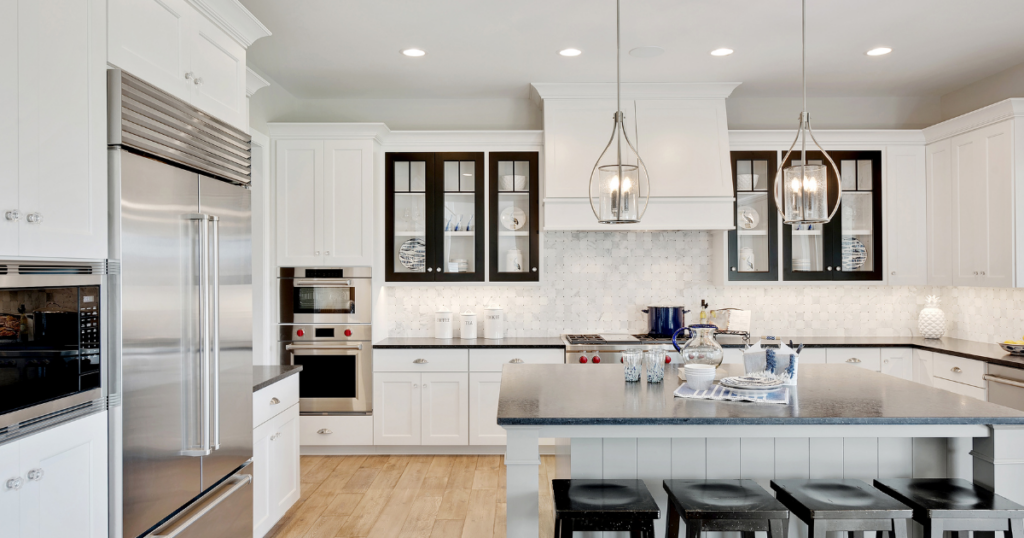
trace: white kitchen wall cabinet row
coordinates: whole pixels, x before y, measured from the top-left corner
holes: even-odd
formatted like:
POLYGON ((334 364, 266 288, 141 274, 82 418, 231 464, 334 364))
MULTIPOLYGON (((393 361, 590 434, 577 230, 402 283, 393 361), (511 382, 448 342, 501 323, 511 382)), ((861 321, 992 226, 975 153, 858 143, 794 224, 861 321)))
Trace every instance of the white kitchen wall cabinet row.
POLYGON ((928 284, 941 286, 1024 287, 1024 191, 1019 187, 1024 181, 1024 99, 1009 99, 928 128, 924 132, 927 142, 927 202, 928 284))
POLYGON ((107 412, 103 411, 43 431, 0 446, 0 527, 5 538, 44 538, 62 536, 72 536, 84 538, 104 538, 108 537, 107 460, 107 412))
POLYGON ((239 3, 201 0, 109 0, 108 62, 244 131, 248 131, 248 105, 246 99, 246 48, 257 39, 270 35, 269 31, 239 3))
POLYGON ((300 497, 301 490, 299 444, 299 432, 298 375, 292 375, 253 393, 253 520, 254 538, 262 538, 300 497))
POLYGON ((0 94, 0 192, 0 255, 40 258, 107 258, 107 241, 106 68, 106 2, 102 0, 11 0, 0 3, 0 94))

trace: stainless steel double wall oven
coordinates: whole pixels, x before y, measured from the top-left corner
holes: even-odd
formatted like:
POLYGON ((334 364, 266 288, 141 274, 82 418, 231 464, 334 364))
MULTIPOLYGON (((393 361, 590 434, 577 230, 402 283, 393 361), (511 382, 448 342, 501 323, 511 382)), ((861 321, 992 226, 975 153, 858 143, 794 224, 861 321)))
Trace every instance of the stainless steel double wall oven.
POLYGON ((340 268, 281 268, 279 277, 281 314, 280 337, 281 364, 303 365, 303 374, 300 378, 300 412, 304 414, 368 414, 372 411, 371 272, 370 267, 344 267, 340 268))

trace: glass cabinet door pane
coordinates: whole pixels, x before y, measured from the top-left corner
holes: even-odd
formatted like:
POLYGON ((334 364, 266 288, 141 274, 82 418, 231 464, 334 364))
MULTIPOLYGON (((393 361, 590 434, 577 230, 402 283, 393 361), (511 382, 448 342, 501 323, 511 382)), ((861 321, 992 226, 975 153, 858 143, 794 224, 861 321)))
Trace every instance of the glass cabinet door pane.
POLYGON ((753 160, 753 189, 756 191, 767 191, 768 189, 770 179, 769 174, 776 172, 770 169, 768 160, 753 160))
POLYGON ((445 178, 444 186, 443 211, 444 249, 438 270, 445 274, 471 274, 483 269, 476 267, 476 235, 478 231, 478 218, 476 211, 475 180, 476 182, 475 162, 471 161, 450 160, 443 163, 445 178))
POLYGON ((841 165, 844 174, 843 183, 843 195, 841 205, 841 270, 845 272, 871 272, 874 267, 873 228, 872 160, 843 160, 841 165), (847 181, 847 169, 852 177, 847 181))
POLYGON ((769 219, 775 218, 770 212, 768 194, 764 192, 745 192, 737 191, 737 220, 736 225, 737 271, 742 272, 768 272, 770 268, 769 243, 770 239, 769 230, 769 219))
POLYGON ((393 270, 397 273, 426 273, 426 186, 425 177, 426 163, 422 161, 399 161, 394 163, 395 190, 394 199, 394 265, 393 270))
POLYGON ((498 242, 496 251, 498 272, 513 273, 527 272, 534 262, 530 258, 529 221, 535 216, 530 214, 530 161, 498 161, 497 165, 499 173, 498 183, 497 232, 498 242))

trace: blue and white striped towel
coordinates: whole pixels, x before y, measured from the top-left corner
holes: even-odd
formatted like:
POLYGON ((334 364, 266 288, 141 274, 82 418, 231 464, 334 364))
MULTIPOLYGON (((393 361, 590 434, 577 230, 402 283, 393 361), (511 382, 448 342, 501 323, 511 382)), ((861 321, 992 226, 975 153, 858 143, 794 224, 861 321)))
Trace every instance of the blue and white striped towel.
POLYGON ((743 401, 760 403, 783 404, 788 404, 789 398, 789 389, 784 387, 778 390, 757 394, 745 392, 741 393, 715 383, 708 389, 696 392, 684 383, 673 392, 676 397, 697 399, 714 400, 743 401))

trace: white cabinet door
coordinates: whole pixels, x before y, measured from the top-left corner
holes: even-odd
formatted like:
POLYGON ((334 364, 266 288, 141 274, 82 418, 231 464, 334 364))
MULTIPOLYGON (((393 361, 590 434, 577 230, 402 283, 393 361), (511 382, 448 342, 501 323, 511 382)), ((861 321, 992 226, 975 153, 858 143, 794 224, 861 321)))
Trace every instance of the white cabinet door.
POLYGON ((106 411, 56 427, 21 440, 21 470, 27 479, 21 491, 21 520, 22 538, 49 538, 57 536, 72 536, 84 538, 107 538, 107 432, 106 411))
MULTIPOLYGON (((545 188, 544 197, 565 198, 587 197, 589 182, 593 167, 612 134, 613 118, 616 108, 615 99, 579 99, 575 100, 551 100, 544 103, 545 147, 545 188)), ((635 143, 634 102, 625 99, 622 103, 628 133, 635 143)), ((614 147, 606 157, 614 156, 614 147)))
POLYGON ((886 187, 884 200, 886 215, 885 225, 887 245, 886 249, 888 274, 886 278, 889 285, 925 285, 927 280, 927 204, 926 195, 925 148, 910 146, 893 146, 886 149, 886 187))
POLYGON ((253 429, 253 454, 252 458, 253 492, 253 538, 262 538, 275 523, 270 506, 270 475, 271 471, 270 448, 270 437, 276 433, 271 420, 253 429))
POLYGON ((270 436, 269 459, 269 507, 274 521, 279 520, 298 499, 300 495, 300 476, 299 440, 298 436, 299 416, 298 406, 294 405, 273 419, 274 431, 270 436))
POLYGON ((951 217, 952 205, 951 141, 947 139, 926 146, 926 164, 927 186, 926 192, 927 210, 927 284, 934 286, 952 286, 952 263, 951 253, 952 221, 951 217))
POLYGON ((19 211, 19 193, 18 189, 19 165, 19 130, 13 127, 18 125, 19 112, 18 19, 18 0, 0 0, 0 73, 5 73, 0 79, 0 125, 7 126, 0 130, 0 192, 5 193, 0 200, 0 256, 18 256, 18 231, 19 221, 7 216, 8 212, 19 211))
POLYGON ((322 224, 323 228, 323 247, 324 264, 330 266, 370 266, 373 262, 373 178, 372 173, 373 141, 324 141, 323 189, 324 211, 322 224))
POLYGON ((188 35, 191 78, 190 99, 192 104, 218 118, 227 122, 244 131, 248 130, 247 108, 245 87, 246 79, 246 50, 206 18, 197 13, 195 17, 194 31, 188 35))
POLYGON ((863 368, 877 372, 881 370, 881 354, 879 348, 828 348, 826 351, 826 364, 847 364, 863 368))
POLYGON ((496 423, 501 376, 501 372, 474 372, 469 374, 470 391, 469 414, 469 445, 506 445, 506 431, 496 423))
POLYGON ((987 401, 987 390, 969 385, 964 384, 936 377, 933 379, 933 386, 937 388, 949 391, 961 395, 977 399, 983 401, 987 401))
POLYGON ((108 53, 110 63, 140 78, 185 101, 190 100, 191 80, 185 77, 190 72, 188 45, 195 13, 185 0, 108 0, 109 18, 108 53))
POLYGON ((913 350, 909 348, 881 348, 881 371, 882 373, 908 380, 913 380, 913 350))
POLYGON ((420 373, 374 372, 373 410, 374 425, 373 432, 375 445, 419 445, 421 441, 421 422, 420 373))
POLYGON ((929 386, 933 386, 933 352, 923 350, 913 349, 913 365, 912 369, 913 381, 929 386))
POLYGON ((106 107, 106 0, 21 0, 19 4, 18 82, 19 86, 19 203, 22 219, 19 229, 19 256, 38 257, 106 258, 107 248, 107 157, 105 149, 106 107))
POLYGON ((20 538, 21 490, 24 486, 25 478, 20 472, 19 459, 21 441, 13 441, 0 447, 0 523, 5 529, 5 538, 10 532, 10 538, 20 538))
POLYGON ((421 373, 422 415, 422 445, 468 445, 469 399, 468 374, 464 372, 454 373, 421 373))
POLYGON ((297 267, 322 264, 322 219, 324 210, 323 187, 323 161, 324 145, 322 141, 302 140, 284 140, 276 142, 276 174, 277 188, 276 215, 278 235, 277 239, 278 265, 297 267))

